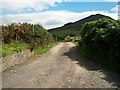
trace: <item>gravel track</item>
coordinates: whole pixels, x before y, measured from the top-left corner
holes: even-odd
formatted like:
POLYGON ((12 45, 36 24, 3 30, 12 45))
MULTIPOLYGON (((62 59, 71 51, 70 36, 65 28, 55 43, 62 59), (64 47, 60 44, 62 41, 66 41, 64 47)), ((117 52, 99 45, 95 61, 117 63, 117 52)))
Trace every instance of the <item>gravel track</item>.
POLYGON ((67 43, 60 43, 54 47, 49 51, 47 53, 40 56, 36 56, 32 57, 31 58, 27 63, 21 65, 17 65, 9 69, 2 73, 2 75, 3 83, 2 81, 3 88, 113 88, 120 87, 120 79, 119 75, 114 72, 112 72, 103 68, 103 67, 91 61, 87 60, 80 56, 80 55, 77 50, 76 45, 70 42, 65 42, 67 43))

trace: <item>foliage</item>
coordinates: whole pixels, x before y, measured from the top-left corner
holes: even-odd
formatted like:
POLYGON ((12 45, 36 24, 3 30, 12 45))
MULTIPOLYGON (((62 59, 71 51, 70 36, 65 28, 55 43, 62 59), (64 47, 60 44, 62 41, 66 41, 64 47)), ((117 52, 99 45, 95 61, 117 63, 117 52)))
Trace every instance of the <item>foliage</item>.
POLYGON ((72 29, 69 29, 65 30, 60 30, 50 31, 51 35, 52 33, 53 35, 58 37, 58 39, 63 40, 66 36, 70 35, 70 36, 74 35, 75 36, 79 36, 80 35, 80 31, 78 30, 72 30, 74 29, 70 30, 72 29))
MULTIPOLYGON (((32 50, 38 47, 43 47, 48 44, 53 42, 54 40, 52 35, 40 25, 38 24, 32 25, 34 24, 24 23, 12 23, 12 24, 5 26, 2 25, 0 31, 2 30, 2 37, 3 51, 2 53, 6 55, 7 54, 9 54, 9 45, 11 46, 11 42, 12 43, 16 44, 18 42, 22 44, 21 42, 23 42, 29 45, 29 49, 33 49, 32 50)), ((10 53, 10 54, 15 52, 11 50, 10 53)), ((10 49, 13 49, 12 46, 10 49)))
POLYGON ((119 44, 120 40, 120 21, 118 21, 106 18, 102 18, 104 19, 100 19, 95 21, 89 22, 84 24, 81 30, 81 41, 79 42, 81 49, 84 53, 86 55, 94 60, 98 60, 97 61, 102 63, 118 71, 120 71, 120 65, 117 63, 120 63, 120 42, 119 44))
POLYGON ((43 27, 37 24, 34 25, 26 23, 21 24, 14 23, 7 26, 2 26, 2 43, 5 44, 3 43, 8 43, 20 41, 27 43, 30 43, 30 45, 32 44, 34 48, 35 45, 35 47, 39 46, 43 46, 47 44, 48 43, 52 42, 53 40, 53 38, 51 34, 46 31, 43 27))

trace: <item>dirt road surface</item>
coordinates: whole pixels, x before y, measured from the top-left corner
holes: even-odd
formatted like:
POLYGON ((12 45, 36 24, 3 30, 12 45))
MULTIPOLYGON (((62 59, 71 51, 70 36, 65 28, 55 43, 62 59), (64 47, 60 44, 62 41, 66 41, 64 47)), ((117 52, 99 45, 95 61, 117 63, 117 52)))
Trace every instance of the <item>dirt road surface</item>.
POLYGON ((2 75, 3 83, 2 81, 3 88, 111 88, 120 87, 120 79, 119 75, 114 72, 109 71, 105 69, 101 66, 91 61, 87 60, 80 56, 80 55, 78 52, 75 44, 68 42, 64 43, 60 43, 54 47, 44 55, 38 56, 34 58, 31 57, 30 61, 21 65, 17 65, 9 69, 2 73, 2 75))

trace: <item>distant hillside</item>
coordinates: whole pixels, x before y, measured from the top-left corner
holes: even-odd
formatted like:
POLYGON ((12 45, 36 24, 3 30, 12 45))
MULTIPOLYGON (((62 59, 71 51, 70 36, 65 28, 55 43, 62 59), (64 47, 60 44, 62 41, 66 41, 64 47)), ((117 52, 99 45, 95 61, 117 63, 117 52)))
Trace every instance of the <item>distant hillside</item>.
MULTIPOLYGON (((80 20, 73 23, 68 23, 61 27, 56 28, 48 30, 51 31, 53 31, 57 29, 76 29, 80 28, 81 25, 87 22, 93 21, 98 19, 106 17, 106 18, 110 18, 110 17, 104 15, 98 14, 94 15, 92 15, 83 19, 80 20)), ((113 18, 111 18, 111 19, 112 19, 113 18)))
POLYGON ((79 35, 79 30, 82 24, 84 24, 84 23, 96 20, 103 18, 108 18, 113 19, 109 17, 104 15, 98 14, 94 15, 92 15, 83 19, 80 20, 73 23, 68 23, 61 27, 56 28, 48 30, 48 31, 56 36, 60 37, 58 38, 63 38, 67 35, 79 35))

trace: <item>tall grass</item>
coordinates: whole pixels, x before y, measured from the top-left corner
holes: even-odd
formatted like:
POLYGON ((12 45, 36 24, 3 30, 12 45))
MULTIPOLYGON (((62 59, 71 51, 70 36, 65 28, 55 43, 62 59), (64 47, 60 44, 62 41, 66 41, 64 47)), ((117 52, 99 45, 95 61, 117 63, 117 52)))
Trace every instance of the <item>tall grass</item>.
POLYGON ((28 44, 27 43, 23 43, 23 42, 20 43, 16 42, 18 43, 13 43, 0 45, 0 47, 3 47, 0 49, 0 53, 1 51, 2 53, 0 56, 1 57, 5 57, 3 56, 9 55, 20 52, 24 50, 28 49, 28 44))
POLYGON ((52 47, 58 44, 58 42, 53 42, 55 43, 51 43, 47 45, 42 48, 40 47, 35 49, 35 54, 41 54, 45 53, 51 49, 52 47))

